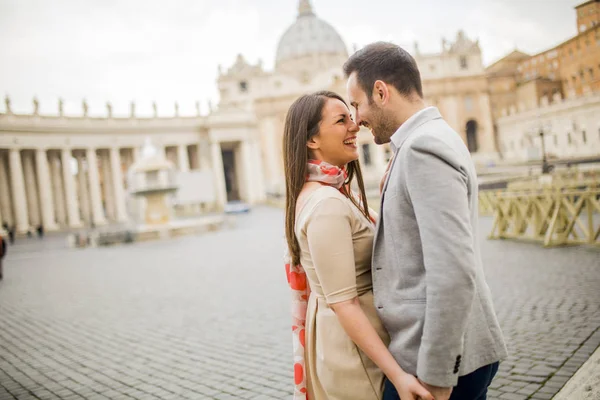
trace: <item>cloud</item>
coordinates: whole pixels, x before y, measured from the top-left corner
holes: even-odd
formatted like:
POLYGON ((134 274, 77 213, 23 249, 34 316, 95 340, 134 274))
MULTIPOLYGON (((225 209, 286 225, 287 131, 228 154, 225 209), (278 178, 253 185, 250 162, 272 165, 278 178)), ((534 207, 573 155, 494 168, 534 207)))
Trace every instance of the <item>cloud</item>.
MULTIPOLYGON (((158 101, 160 113, 172 114, 175 100, 179 102, 182 113, 195 113, 194 102, 217 98, 216 80, 218 63, 228 68, 241 52, 250 63, 262 59, 267 68, 272 68, 278 40, 296 16, 297 1, 241 0, 106 0, 101 2, 89 0, 0 0, 0 94, 11 93, 15 111, 31 111, 31 99, 35 94, 40 98, 42 112, 55 113, 57 97, 67 100, 67 112, 80 113, 82 97, 88 98, 91 114, 103 115, 105 101, 113 101, 115 113, 128 114, 130 100, 137 100, 139 113, 150 114, 152 100, 158 101)), ((316 14, 336 28, 351 51, 354 43, 360 46, 378 40, 394 41, 412 51, 414 42, 418 41, 422 52, 440 52, 442 36, 452 40, 460 28, 470 36, 479 38, 485 63, 489 63, 517 46, 527 52, 541 51, 575 34, 575 0, 529 1, 499 0, 463 0, 452 2, 426 0, 419 2, 373 0, 367 5, 357 0, 334 1, 312 0, 316 14)))

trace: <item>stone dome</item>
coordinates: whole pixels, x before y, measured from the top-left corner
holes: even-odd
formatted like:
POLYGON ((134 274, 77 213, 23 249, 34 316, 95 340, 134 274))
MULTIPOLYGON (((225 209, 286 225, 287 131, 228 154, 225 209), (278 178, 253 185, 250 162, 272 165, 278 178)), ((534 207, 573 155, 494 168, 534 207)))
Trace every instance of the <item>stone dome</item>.
POLYGON ((348 54, 346 46, 338 32, 328 23, 318 18, 313 11, 311 6, 309 0, 300 0, 298 17, 294 24, 289 27, 283 35, 278 45, 276 55, 276 64, 308 56, 319 55, 339 55, 347 58, 348 54))

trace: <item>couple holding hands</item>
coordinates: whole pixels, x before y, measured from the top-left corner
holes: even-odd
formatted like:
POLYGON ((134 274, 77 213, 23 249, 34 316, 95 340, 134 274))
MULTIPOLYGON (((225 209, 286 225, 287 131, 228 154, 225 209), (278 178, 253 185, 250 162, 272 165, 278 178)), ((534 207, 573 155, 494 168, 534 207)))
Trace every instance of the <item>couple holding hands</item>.
POLYGON ((488 387, 507 353, 482 266, 478 229, 478 186, 476 172, 470 154, 461 137, 444 120, 437 109, 425 106, 419 70, 413 57, 400 47, 390 43, 376 42, 356 52, 344 65, 349 105, 336 93, 324 91, 302 96, 292 104, 286 116, 283 147, 286 184, 285 232, 287 245, 286 272, 293 295, 294 399, 327 400, 485 400, 488 387), (357 134, 361 125, 370 129, 377 145, 390 144, 393 153, 381 183, 380 215, 369 208, 358 158, 357 134))

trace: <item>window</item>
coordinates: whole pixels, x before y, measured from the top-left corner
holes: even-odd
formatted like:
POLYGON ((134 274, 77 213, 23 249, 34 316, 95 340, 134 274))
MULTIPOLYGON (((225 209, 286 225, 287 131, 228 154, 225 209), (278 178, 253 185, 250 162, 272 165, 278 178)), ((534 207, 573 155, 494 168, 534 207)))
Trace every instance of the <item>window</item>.
POLYGON ((242 92, 244 93, 248 91, 248 85, 246 81, 241 81, 240 83, 239 81, 239 86, 240 92, 242 92))
POLYGON ((465 56, 461 56, 460 59, 460 68, 463 69, 463 70, 468 68, 467 61, 467 57, 465 56))
POLYGON ((593 68, 589 68, 588 71, 589 71, 590 79, 593 80, 594 78, 594 73, 593 68))
POLYGON ((585 130, 583 131, 582 132, 582 138, 583 144, 586 144, 587 143, 587 139, 586 132, 585 130))
POLYGON ((532 65, 534 65, 534 67, 537 63, 537 59, 534 58, 532 61, 532 65))
POLYGON ((572 140, 571 133, 567 133, 567 141, 569 145, 572 145, 572 140))
POLYGON ((372 163, 371 155, 370 150, 370 146, 368 143, 362 145, 363 159, 365 167, 366 166, 370 166, 372 163))
POLYGON ((558 145, 558 138, 556 134, 553 135, 554 146, 557 147, 558 145))

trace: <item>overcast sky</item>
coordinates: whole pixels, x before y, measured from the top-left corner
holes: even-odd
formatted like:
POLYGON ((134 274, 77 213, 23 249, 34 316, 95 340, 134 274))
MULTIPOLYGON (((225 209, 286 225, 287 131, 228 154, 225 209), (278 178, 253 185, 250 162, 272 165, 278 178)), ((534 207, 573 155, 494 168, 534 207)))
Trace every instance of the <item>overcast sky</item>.
MULTIPOLYGON (((135 100, 139 114, 150 115, 152 101, 157 100, 160 115, 172 115, 175 101, 179 101, 181 114, 195 114, 195 101, 199 100, 204 111, 208 99, 217 100, 216 80, 218 64, 229 67, 239 52, 253 63, 262 58, 265 68, 272 69, 277 44, 284 31, 297 18, 297 0, 0 0, 0 96, 11 95, 13 112, 31 112, 33 96, 39 97, 41 113, 52 114, 57 113, 57 98, 64 98, 66 114, 80 114, 82 98, 87 98, 91 115, 104 115, 106 101, 112 101, 115 114, 127 115, 130 101, 135 100)), ((479 39, 486 66, 515 48, 533 54, 551 47, 576 34, 576 16, 573 7, 583 0, 328 0, 311 0, 316 14, 337 29, 350 51, 354 44, 361 46, 375 40, 388 40, 404 46, 412 53, 414 41, 418 41, 421 52, 439 52, 442 38, 454 39, 457 30, 463 29, 469 37, 479 39)), ((4 111, 4 101, 0 101, 0 112, 4 111)))

